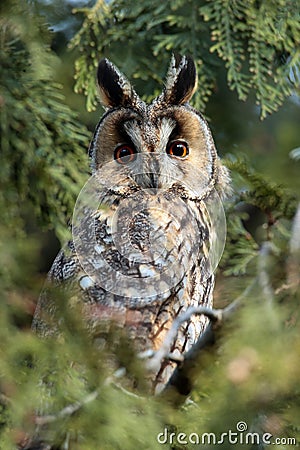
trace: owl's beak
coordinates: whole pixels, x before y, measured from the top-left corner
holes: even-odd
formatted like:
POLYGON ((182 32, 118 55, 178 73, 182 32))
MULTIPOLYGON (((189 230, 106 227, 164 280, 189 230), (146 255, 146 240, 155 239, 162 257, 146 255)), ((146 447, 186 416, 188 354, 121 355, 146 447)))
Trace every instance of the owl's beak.
POLYGON ((161 155, 150 153, 152 154, 144 154, 134 162, 130 175, 139 186, 143 189, 148 189, 150 194, 156 195, 158 189, 165 189, 170 187, 172 180, 168 175, 166 168, 166 164, 165 157, 161 155))
POLYGON ((141 188, 146 189, 150 192, 149 193, 154 195, 157 194, 157 189, 161 188, 161 184, 159 174, 158 174, 151 172, 144 172, 134 176, 135 181, 141 188))
POLYGON ((150 189, 154 189, 155 191, 160 187, 159 184, 159 175, 156 173, 151 172, 151 173, 148 174, 149 178, 150 181, 149 186, 150 189))

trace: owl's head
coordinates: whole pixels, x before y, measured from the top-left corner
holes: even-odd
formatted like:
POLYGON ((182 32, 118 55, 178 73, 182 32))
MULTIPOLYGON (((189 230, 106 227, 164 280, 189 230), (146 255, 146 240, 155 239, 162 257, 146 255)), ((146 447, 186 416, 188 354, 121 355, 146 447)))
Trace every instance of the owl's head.
POLYGON ((201 114, 189 105, 189 101, 196 89, 197 79, 195 64, 190 57, 184 56, 180 59, 172 58, 162 93, 149 104, 142 101, 124 75, 107 59, 101 60, 98 67, 97 78, 101 101, 106 111, 97 126, 89 151, 92 161, 92 171, 101 170, 108 163, 112 162, 121 175, 142 188, 170 188, 174 184, 190 183, 193 191, 197 184, 197 191, 206 192, 216 187, 221 193, 227 184, 228 178, 226 169, 220 164, 210 130, 206 121, 201 114))

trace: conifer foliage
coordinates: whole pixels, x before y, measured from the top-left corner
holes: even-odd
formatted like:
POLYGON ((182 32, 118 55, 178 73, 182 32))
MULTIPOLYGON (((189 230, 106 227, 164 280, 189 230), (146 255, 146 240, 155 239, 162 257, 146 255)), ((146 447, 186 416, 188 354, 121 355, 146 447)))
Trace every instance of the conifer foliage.
MULTIPOLYGON (((227 242, 217 275, 216 306, 224 307, 237 298, 237 309, 215 324, 213 330, 214 341, 196 354, 188 371, 194 386, 187 398, 172 388, 157 398, 150 397, 144 383, 146 372, 144 359, 137 357, 122 330, 112 328, 100 350, 91 342, 76 310, 65 310, 62 297, 57 319, 64 317, 64 339, 42 341, 30 331, 30 321, 44 277, 40 275, 40 241, 36 229, 51 229, 63 243, 66 239, 74 202, 88 175, 87 147, 91 134, 69 105, 64 93, 69 91, 56 77, 62 66, 67 73, 74 69, 51 49, 51 38, 46 19, 35 13, 36 2, 15 1, 1 3, 0 32, 0 106, 1 110, 0 197, 0 449, 105 450, 208 448, 216 446, 222 435, 230 430, 238 433, 239 444, 223 437, 221 448, 266 448, 256 445, 256 436, 269 433, 273 450, 288 450, 300 446, 300 368, 299 297, 300 227, 299 192, 258 171, 243 154, 228 154, 224 158, 233 178, 233 194, 226 204, 227 226, 227 242), (246 442, 246 431, 257 434, 246 442), (136 380, 138 388, 132 390, 132 379, 136 380)), ((295 0, 177 0, 169 1, 97 0, 94 5, 74 10, 83 22, 68 44, 74 58, 75 92, 84 94, 88 111, 96 108, 95 68, 102 57, 110 57, 136 84, 137 90, 147 99, 160 88, 171 52, 189 54, 196 60, 199 76, 199 89, 194 105, 203 111, 224 79, 240 100, 256 98, 261 119, 278 110, 286 98, 297 93, 299 86, 299 46, 300 38, 299 3, 295 0)), ((294 164, 299 165, 299 147, 290 152, 294 164)))
POLYGON ((29 212, 23 209, 24 201, 29 198, 32 209, 41 224, 53 227, 63 242, 66 237, 66 224, 78 193, 87 173, 86 149, 88 144, 88 134, 85 126, 79 123, 74 112, 66 105, 61 85, 55 81, 55 69, 58 65, 57 57, 49 48, 47 32, 40 19, 34 16, 31 10, 20 2, 16 15, 1 17, 1 119, 0 123, 1 135, 1 145, 0 166, 2 187, 0 201, 4 220, 8 222, 29 212))
POLYGON ((131 71, 133 78, 148 80, 150 90, 159 81, 165 72, 166 51, 191 55, 197 63, 200 90, 196 99, 196 106, 203 110, 216 84, 216 74, 221 65, 226 69, 228 86, 237 93, 240 100, 245 100, 253 91, 262 118, 275 111, 300 83, 299 66, 300 62, 299 41, 300 28, 299 21, 299 5, 297 0, 256 1, 230 0, 199 1, 191 0, 175 0, 162 2, 158 0, 139 2, 132 0, 114 0, 108 4, 105 0, 97 0, 93 8, 87 8, 79 10, 84 16, 83 26, 70 43, 70 47, 79 49, 80 55, 76 61, 76 92, 84 91, 87 97, 87 108, 91 111, 96 105, 94 80, 91 76, 93 67, 97 65, 99 53, 104 54, 117 61, 126 74, 131 71))

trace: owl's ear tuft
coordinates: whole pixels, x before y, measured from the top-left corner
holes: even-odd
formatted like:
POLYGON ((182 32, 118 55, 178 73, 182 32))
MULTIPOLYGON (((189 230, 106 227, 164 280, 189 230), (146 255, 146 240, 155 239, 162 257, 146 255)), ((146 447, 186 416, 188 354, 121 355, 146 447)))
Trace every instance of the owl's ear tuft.
POLYGON ((116 66, 107 59, 104 59, 99 62, 97 73, 97 79, 100 97, 101 102, 105 107, 110 108, 121 106, 128 106, 132 105, 137 96, 130 83, 122 73, 118 70, 116 66))
POLYGON ((185 103, 189 101, 193 95, 197 87, 197 76, 195 64, 192 58, 188 56, 176 57, 173 54, 171 61, 168 71, 166 80, 166 84, 165 89, 163 93, 163 100, 167 102, 175 105, 179 105, 185 103))

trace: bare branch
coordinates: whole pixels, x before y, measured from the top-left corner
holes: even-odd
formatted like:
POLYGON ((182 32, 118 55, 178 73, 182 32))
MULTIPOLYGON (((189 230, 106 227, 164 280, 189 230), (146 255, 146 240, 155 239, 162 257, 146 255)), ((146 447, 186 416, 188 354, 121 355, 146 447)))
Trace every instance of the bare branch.
POLYGON ((170 349, 173 343, 177 336, 180 326, 191 318, 192 315, 200 315, 202 314, 208 317, 212 322, 216 322, 222 320, 222 310, 218 310, 212 309, 205 307, 192 307, 187 309, 185 313, 181 314, 173 321, 172 325, 165 338, 162 345, 158 351, 154 352, 152 357, 146 365, 147 369, 154 372, 158 370, 161 365, 162 360, 166 358, 170 353, 170 349))
POLYGON ((136 394, 133 392, 129 391, 123 387, 120 383, 113 382, 112 385, 114 387, 119 390, 123 393, 130 397, 137 399, 143 399, 145 398, 141 396, 136 394))
POLYGON ((242 304, 243 300, 247 297, 252 289, 257 283, 257 279, 254 279, 238 298, 237 298, 229 305, 223 309, 211 309, 204 307, 192 307, 175 319, 160 349, 156 351, 149 349, 139 354, 138 357, 142 359, 150 359, 146 366, 150 370, 156 370, 161 364, 164 358, 179 364, 162 394, 168 391, 171 387, 176 389, 181 394, 186 395, 190 392, 191 386, 191 378, 190 373, 195 365, 198 365, 200 354, 205 349, 210 347, 215 343, 216 337, 216 331, 222 323, 227 322, 235 312, 242 304), (200 336, 198 340, 186 354, 178 356, 170 353, 170 349, 182 324, 190 319, 193 314, 203 314, 210 318, 210 322, 205 332, 200 336))
MULTIPOLYGON (((96 400, 99 395, 99 390, 94 390, 83 398, 83 399, 79 401, 67 406, 55 414, 51 415, 40 416, 36 416, 34 421, 36 425, 43 426, 71 416, 77 412, 81 409, 86 405, 96 400)), ((120 385, 115 382, 115 379, 119 379, 126 375, 126 370, 123 366, 115 371, 112 375, 105 380, 104 386, 111 384, 120 389, 121 389, 120 385)), ((123 391, 125 392, 125 388, 123 391)))
MULTIPOLYGON (((196 366, 198 371, 201 357, 205 351, 211 350, 211 348, 219 337, 223 324, 229 321, 237 310, 243 305, 243 301, 248 295, 257 282, 255 278, 237 299, 235 299, 232 303, 222 310, 211 310, 210 322, 204 333, 200 336, 198 340, 184 356, 184 360, 179 364, 173 373, 167 385, 160 395, 164 395, 172 390, 173 399, 176 403, 177 399, 174 393, 174 389, 180 394, 186 396, 190 393, 192 386, 193 371, 196 366)), ((181 320, 174 322, 174 330, 177 325, 177 332, 182 323, 186 320, 189 320, 190 317, 195 311, 200 313, 201 308, 195 308, 193 312, 192 308, 181 317, 181 320)), ((162 347, 166 347, 165 342, 162 347)))
POLYGON ((86 396, 80 401, 79 401, 67 406, 58 412, 57 414, 41 416, 35 416, 35 423, 40 426, 46 425, 65 418, 71 416, 78 411, 84 406, 92 402, 97 398, 99 393, 97 389, 86 396))

